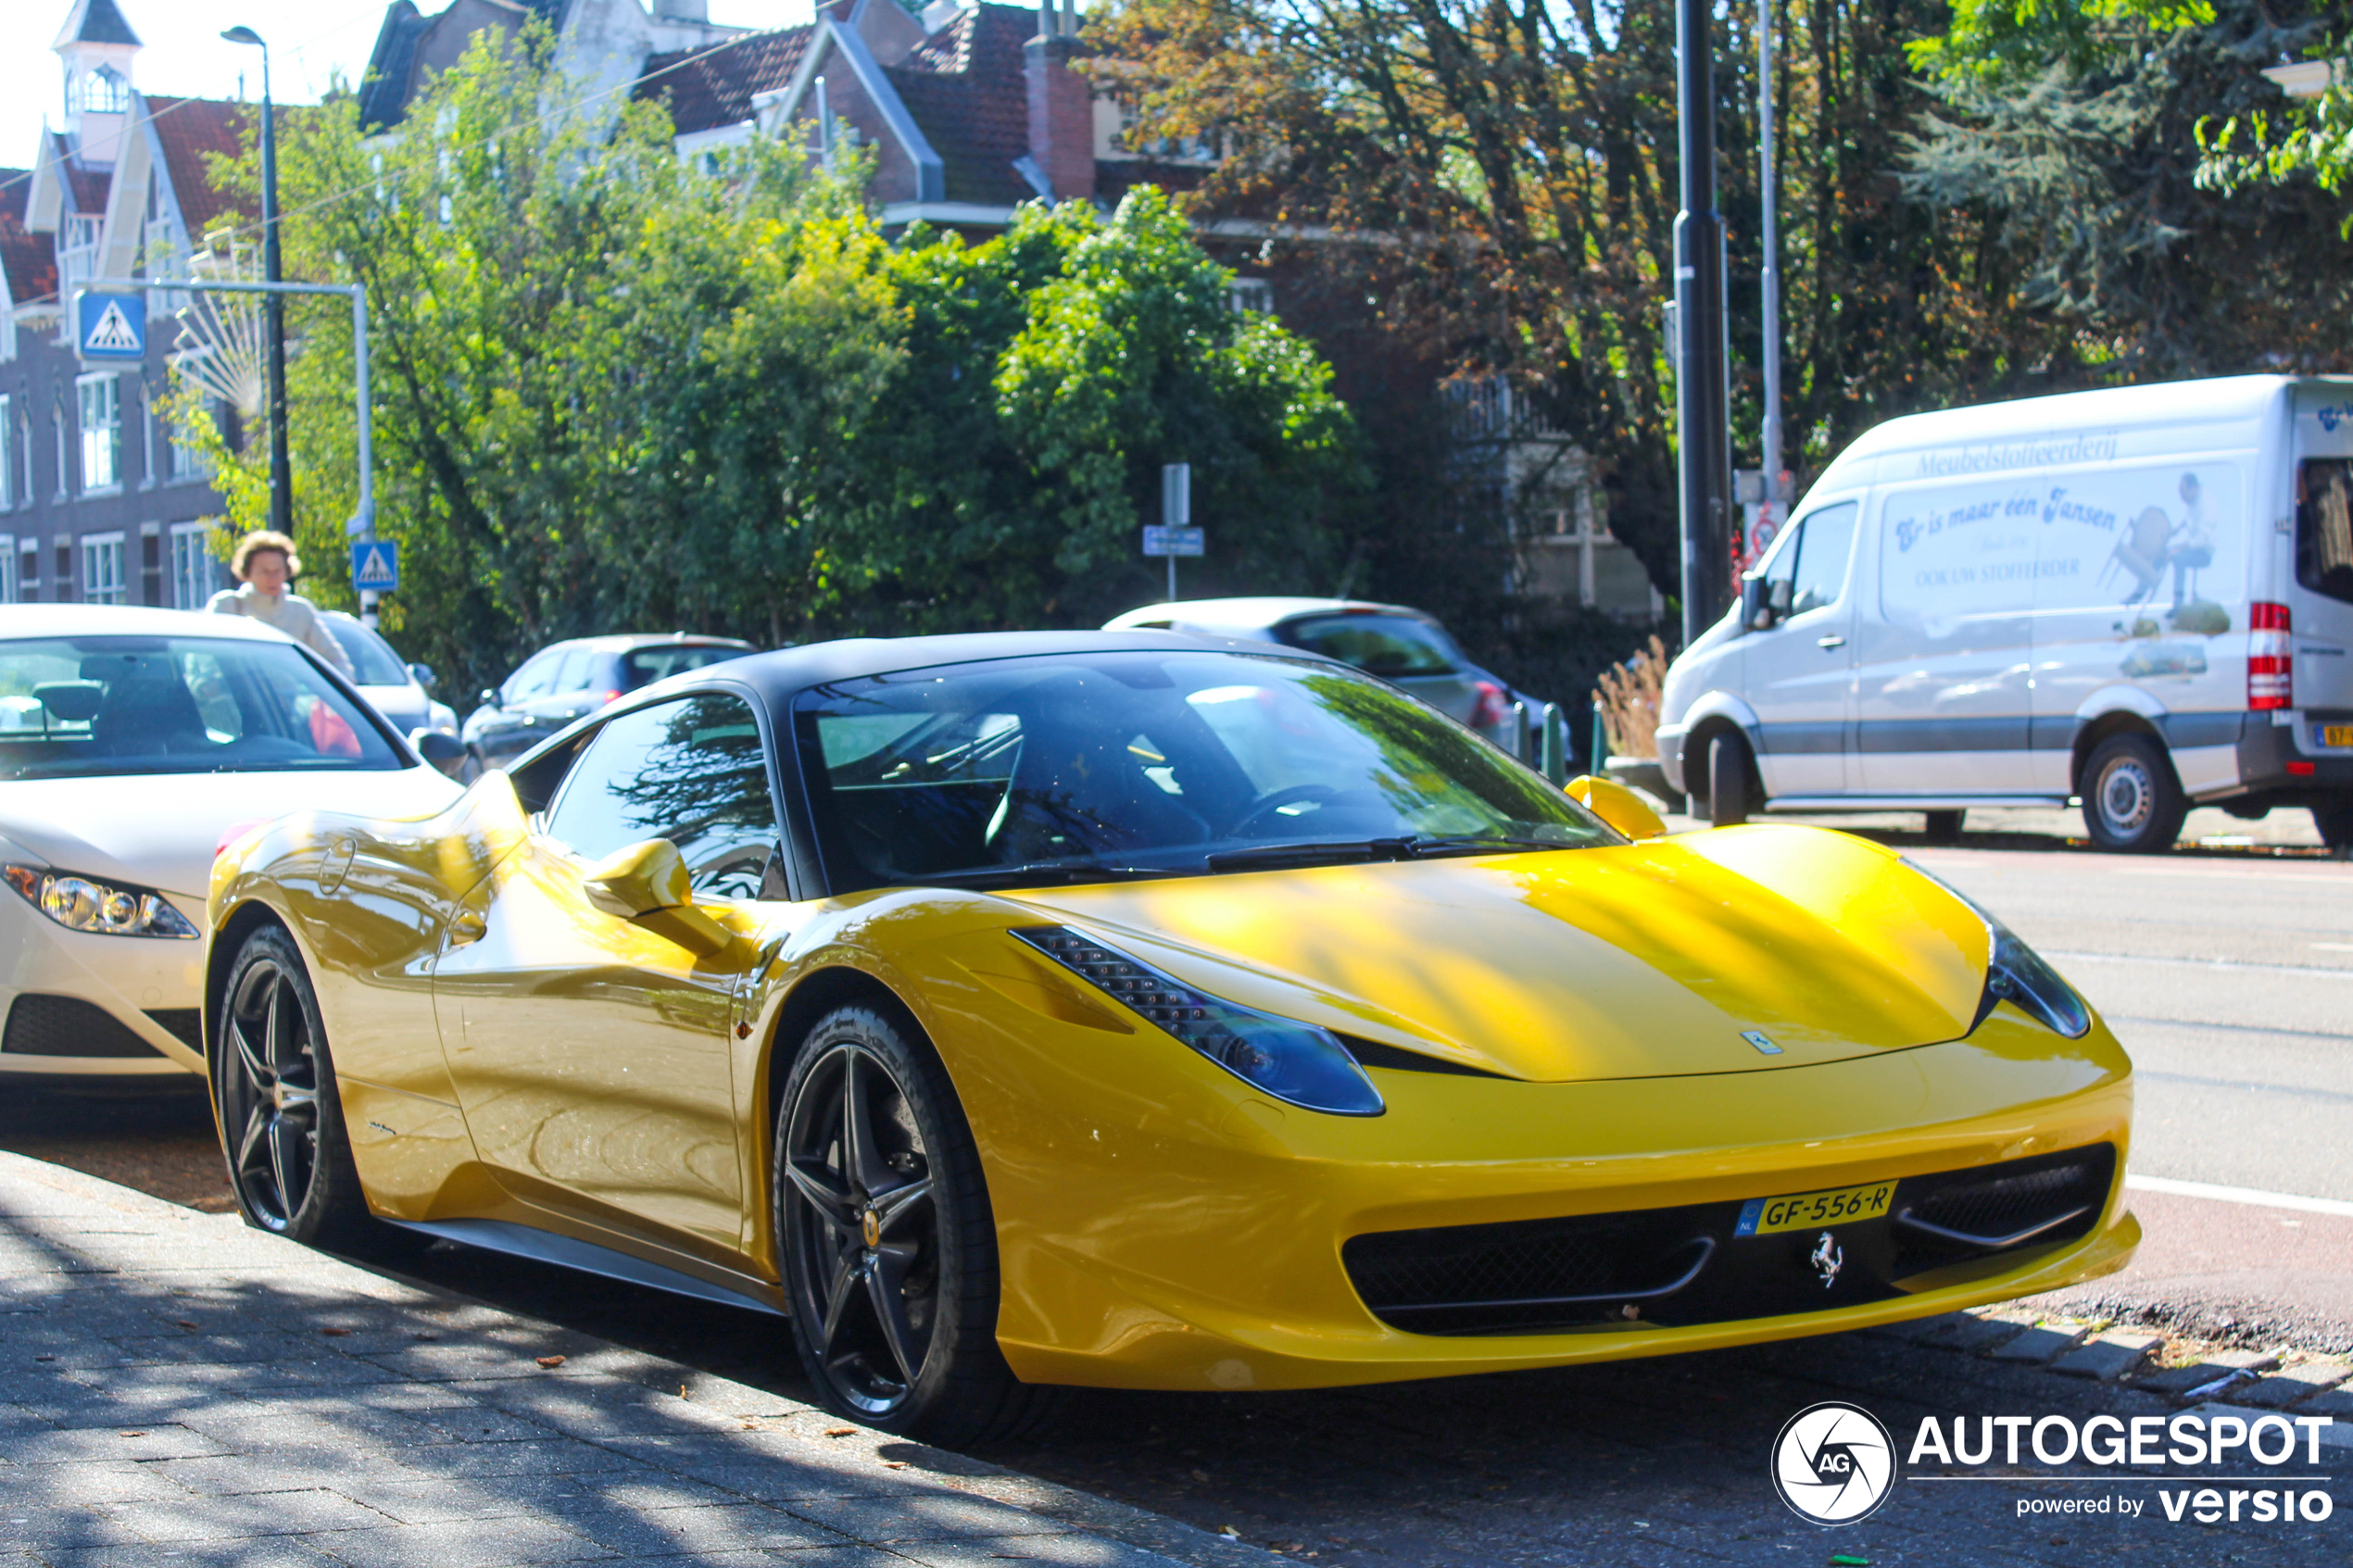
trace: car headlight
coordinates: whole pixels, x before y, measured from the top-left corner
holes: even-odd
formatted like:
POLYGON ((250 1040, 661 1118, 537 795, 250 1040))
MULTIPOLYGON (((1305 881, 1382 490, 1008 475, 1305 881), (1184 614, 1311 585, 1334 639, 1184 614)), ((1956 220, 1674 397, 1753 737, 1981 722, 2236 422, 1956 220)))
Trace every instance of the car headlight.
POLYGON ((1979 1010, 1981 1020, 1997 1001, 2007 1000, 2065 1037, 2076 1038, 2088 1032, 2091 1022, 2089 1010, 2079 996, 2048 963, 1998 921, 1981 909, 1989 930, 1992 944, 1984 997, 1979 1010))
POLYGON ((0 874, 19 895, 49 919, 69 929, 92 934, 193 940, 202 934, 157 891, 108 883, 77 874, 19 864, 0 865, 0 874))
POLYGON ((2091 1022, 2089 1009, 2075 990, 2037 953, 1976 901, 1940 877, 1906 859, 1904 863, 1910 869, 1938 884, 1974 912, 1988 929, 1989 955, 1985 985, 1971 1028, 1976 1028, 1999 1002, 2007 1000, 2064 1037, 2078 1038, 2088 1032, 2091 1022))
POLYGON ((1386 1110, 1378 1091, 1337 1036, 1324 1029, 1213 997, 1132 958, 1061 926, 1016 928, 1010 932, 1211 1060, 1270 1097, 1302 1108, 1340 1115, 1372 1116, 1386 1110))

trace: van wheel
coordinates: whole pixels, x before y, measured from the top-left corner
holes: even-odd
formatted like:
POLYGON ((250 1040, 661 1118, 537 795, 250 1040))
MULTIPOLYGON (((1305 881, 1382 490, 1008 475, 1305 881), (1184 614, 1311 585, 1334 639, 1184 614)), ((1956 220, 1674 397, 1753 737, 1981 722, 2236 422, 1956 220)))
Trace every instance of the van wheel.
POLYGON ((2340 859, 2353 858, 2353 801, 2334 801, 2310 808, 2313 822, 2325 846, 2340 859))
POLYGON ((1743 824, 1747 820, 1750 809, 1748 785, 1750 767, 1747 746, 1738 734, 1727 732, 1716 734, 1709 744, 1709 819, 1712 826, 1720 827, 1743 824))
POLYGON ((2127 734, 2111 736, 2096 746, 2086 764, 2082 787, 2082 809, 2094 847, 2109 852, 2157 853, 2171 847, 2178 835, 2189 806, 2163 747, 2149 736, 2127 734))
POLYGON ((1966 815, 1966 809, 1944 809, 1925 812, 1925 834, 1931 842, 1948 843, 1958 839, 1962 834, 1966 815))

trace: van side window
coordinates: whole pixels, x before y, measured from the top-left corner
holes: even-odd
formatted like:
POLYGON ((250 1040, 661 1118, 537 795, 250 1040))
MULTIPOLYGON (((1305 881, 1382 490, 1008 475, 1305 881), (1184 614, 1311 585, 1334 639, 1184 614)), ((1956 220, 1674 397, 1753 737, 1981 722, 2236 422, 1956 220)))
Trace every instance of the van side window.
POLYGON ((2296 560, 2296 578, 2303 587, 2343 601, 2353 602, 2353 462, 2343 459, 2315 459, 2303 462, 2297 477, 2296 560))
POLYGON ((1859 503, 1849 501, 1820 509, 1800 520, 1788 533, 1788 542, 1776 551, 1764 569, 1767 582, 1773 585, 1770 599, 1782 615, 1798 615, 1836 603, 1843 590, 1859 513, 1859 503))

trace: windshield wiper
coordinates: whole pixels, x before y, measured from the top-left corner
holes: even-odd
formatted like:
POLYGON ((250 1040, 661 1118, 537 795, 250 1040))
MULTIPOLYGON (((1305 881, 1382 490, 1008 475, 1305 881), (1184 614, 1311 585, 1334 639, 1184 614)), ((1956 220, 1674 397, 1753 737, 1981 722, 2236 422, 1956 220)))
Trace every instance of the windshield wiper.
POLYGON ((944 885, 978 888, 1010 885, 1059 884, 1072 884, 1153 878, 1185 874, 1170 869, 1109 865, 1098 862, 1060 860, 1008 866, 978 867, 903 878, 901 885, 944 885))
POLYGON ((1476 853, 1492 849, 1559 850, 1579 847, 1575 844, 1501 834, 1466 834, 1441 835, 1420 834, 1357 840, 1313 841, 1276 844, 1213 853, 1204 858, 1205 868, 1213 872, 1351 861, 1399 861, 1457 853, 1476 853))

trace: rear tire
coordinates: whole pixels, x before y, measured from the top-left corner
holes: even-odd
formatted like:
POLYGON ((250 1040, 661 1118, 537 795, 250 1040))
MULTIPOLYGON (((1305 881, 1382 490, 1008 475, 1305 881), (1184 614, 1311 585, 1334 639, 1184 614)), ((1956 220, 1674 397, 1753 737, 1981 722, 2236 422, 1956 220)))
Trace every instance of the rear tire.
POLYGON ((1738 734, 1727 732, 1716 734, 1709 743, 1708 804, 1710 823, 1714 828, 1744 824, 1750 813, 1749 785, 1750 761, 1746 744, 1738 734))
POLYGON ((291 937, 278 925, 263 925, 253 932, 239 950, 220 996, 219 1018, 208 1067, 231 1185, 247 1224, 323 1249, 374 1260, 394 1260, 428 1245, 426 1239, 372 1218, 353 1160, 328 1043, 308 971, 291 937))
POLYGON ((1925 834, 1931 842, 1949 843, 1958 839, 1963 832, 1966 815, 1966 809, 1931 810, 1925 813, 1925 834))
POLYGON ((2340 859, 2353 857, 2353 800, 2337 800, 2309 808, 2313 822, 2325 846, 2340 859))
POLYGON ((944 1068, 914 1022, 897 1008, 859 1004, 837 1008, 815 1022, 794 1053, 775 1126, 772 1215, 795 1343, 804 1369, 827 1409, 864 1424, 951 1448, 1008 1437, 1035 1427, 1060 1404, 1063 1390, 1023 1384, 1013 1374, 995 1341, 1000 1287, 993 1221, 976 1148, 944 1068))
POLYGON ((2094 846, 2103 851, 2127 853, 2158 853, 2170 847, 2177 838, 2189 806, 2163 746, 2151 737, 2133 733, 2111 736, 2095 746, 2085 766, 2081 789, 2084 819, 2094 846))

